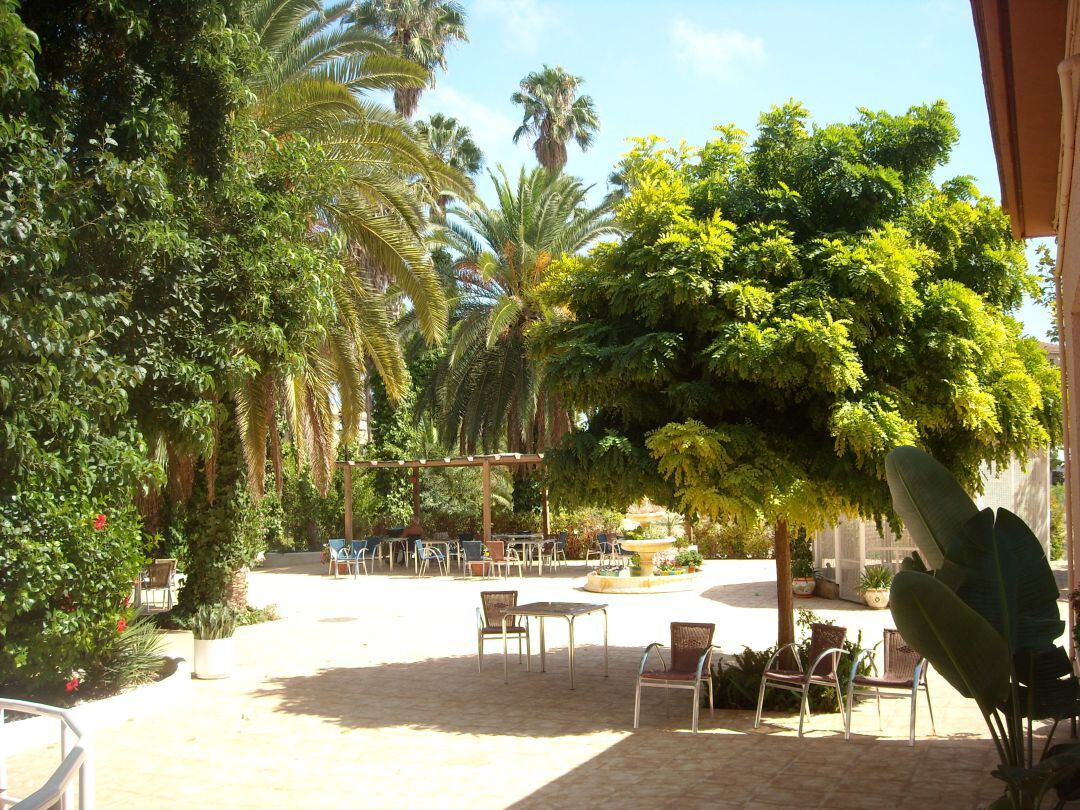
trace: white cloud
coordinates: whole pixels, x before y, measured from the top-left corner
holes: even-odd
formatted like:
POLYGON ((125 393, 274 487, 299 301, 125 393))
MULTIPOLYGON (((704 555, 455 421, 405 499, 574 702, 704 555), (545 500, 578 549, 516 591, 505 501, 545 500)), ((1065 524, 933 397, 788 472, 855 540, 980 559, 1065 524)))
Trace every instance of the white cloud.
POLYGON ((536 0, 476 0, 470 11, 478 15, 489 16, 497 20, 503 28, 504 38, 503 44, 507 50, 522 50, 530 54, 536 53, 544 36, 554 24, 557 16, 553 9, 536 0))
POLYGON ((494 169, 497 163, 505 164, 510 172, 514 172, 529 156, 523 140, 518 146, 512 143, 513 134, 519 124, 514 119, 441 81, 434 89, 426 90, 422 96, 417 118, 425 118, 436 112, 454 117, 469 128, 474 140, 484 153, 487 169, 494 169))
POLYGON ((702 77, 721 80, 733 78, 745 67, 762 63, 765 57, 764 42, 760 37, 754 37, 734 29, 724 29, 713 31, 703 29, 684 18, 680 17, 673 21, 670 31, 670 36, 678 61, 702 77))

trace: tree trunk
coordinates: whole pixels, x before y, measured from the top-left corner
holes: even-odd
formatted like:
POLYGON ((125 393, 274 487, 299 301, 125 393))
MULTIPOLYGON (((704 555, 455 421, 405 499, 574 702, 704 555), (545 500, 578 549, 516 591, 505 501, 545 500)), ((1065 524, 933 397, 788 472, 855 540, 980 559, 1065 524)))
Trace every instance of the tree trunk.
MULTIPOLYGON (((777 645, 781 646, 794 642, 794 613, 791 568, 791 551, 788 525, 784 520, 778 520, 775 526, 774 539, 777 591, 778 626, 777 645)), ((791 666, 794 659, 786 653, 781 659, 781 666, 791 666)))

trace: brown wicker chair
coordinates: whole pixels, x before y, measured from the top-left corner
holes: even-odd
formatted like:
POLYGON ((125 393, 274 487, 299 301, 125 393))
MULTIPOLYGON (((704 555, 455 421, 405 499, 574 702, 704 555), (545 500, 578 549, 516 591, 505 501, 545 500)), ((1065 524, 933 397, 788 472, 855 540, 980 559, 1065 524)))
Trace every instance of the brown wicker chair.
POLYGON ((810 714, 808 693, 812 684, 836 690, 837 701, 842 717, 846 718, 842 693, 837 670, 839 658, 844 652, 843 646, 846 638, 846 628, 828 624, 815 623, 811 627, 811 640, 808 665, 805 669, 799 659, 796 643, 790 643, 779 648, 769 660, 762 677, 755 719, 754 728, 760 727, 763 704, 766 688, 773 688, 793 692, 800 695, 799 737, 803 736, 805 718, 810 714), (797 670, 776 667, 778 658, 789 648, 796 662, 797 670))
MULTIPOLYGON (((502 636, 502 620, 507 609, 517 605, 518 591, 484 591, 480 593, 482 608, 476 609, 478 654, 478 671, 482 671, 483 651, 483 643, 489 639, 501 640, 502 636)), ((524 636, 527 656, 526 660, 527 668, 531 668, 531 648, 527 616, 524 624, 519 624, 519 617, 510 617, 507 622, 507 636, 517 636, 519 663, 522 655, 521 642, 524 636)))
POLYGON ((500 567, 502 567, 504 578, 508 577, 510 566, 517 565, 520 577, 524 575, 524 562, 514 549, 507 549, 504 541, 490 541, 485 544, 488 550, 491 564, 497 575, 500 567))
POLYGON ((852 710, 855 689, 861 689, 874 692, 876 696, 879 725, 881 728, 881 690, 891 691, 895 697, 898 691, 900 696, 909 695, 911 699, 909 733, 909 745, 914 746, 915 739, 917 696, 920 687, 925 693, 933 732, 936 736, 936 730, 927 682, 928 662, 904 641, 898 630, 885 628, 883 642, 883 666, 880 676, 875 663, 873 676, 858 675, 858 671, 864 659, 872 658, 873 650, 863 650, 854 662, 849 681, 845 727, 845 739, 850 739, 852 710))
POLYGON ((661 652, 663 645, 658 642, 651 644, 645 649, 640 664, 635 698, 634 729, 639 728, 641 692, 643 686, 671 689, 688 689, 693 691, 692 731, 697 733, 700 702, 700 692, 703 682, 708 689, 710 710, 713 709, 711 658, 713 651, 717 649, 712 643, 716 624, 700 623, 671 622, 671 665, 666 663, 661 652), (653 651, 659 659, 662 670, 645 671, 649 656, 653 651))
POLYGON ((158 590, 162 591, 161 599, 163 608, 171 609, 175 602, 175 583, 177 564, 177 560, 169 557, 164 559, 157 559, 146 567, 142 585, 144 604, 149 601, 147 591, 158 590))

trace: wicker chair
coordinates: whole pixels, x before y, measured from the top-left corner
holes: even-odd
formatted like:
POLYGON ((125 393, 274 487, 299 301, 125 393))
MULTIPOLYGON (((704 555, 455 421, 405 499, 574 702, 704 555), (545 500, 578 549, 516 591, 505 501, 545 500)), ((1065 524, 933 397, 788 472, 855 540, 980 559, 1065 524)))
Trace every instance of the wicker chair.
POLYGON ((881 728, 881 698, 882 690, 892 691, 894 697, 898 691, 900 696, 909 695, 911 699, 909 733, 909 745, 914 746, 915 739, 917 696, 920 687, 925 693, 933 732, 936 736, 936 730, 927 682, 928 661, 905 643, 898 630, 885 628, 883 642, 883 670, 879 676, 875 663, 873 676, 858 675, 858 671, 863 661, 872 657, 873 650, 863 650, 856 659, 851 671, 847 696, 847 709, 845 723, 845 739, 850 739, 853 700, 855 689, 875 692, 879 724, 881 728))
MULTIPOLYGON (((483 643, 488 640, 502 640, 502 620, 506 610, 517 605, 518 591, 484 591, 480 593, 482 606, 476 610, 478 655, 478 672, 482 671, 483 653, 483 643)), ((530 669, 531 648, 528 621, 526 616, 524 624, 519 623, 519 617, 510 617, 507 621, 507 636, 517 636, 519 663, 522 655, 522 639, 524 637, 527 657, 526 664, 530 669)))
POLYGON ((175 581, 177 565, 177 560, 172 558, 157 559, 146 567, 142 585, 144 602, 149 603, 148 591, 158 590, 162 592, 161 596, 162 608, 171 609, 175 602, 175 581))
POLYGON ((641 692, 643 686, 671 689, 688 689, 693 691, 692 731, 697 733, 700 702, 700 692, 703 682, 708 689, 710 712, 713 708, 713 697, 711 659, 713 651, 719 649, 711 644, 716 625, 711 623, 697 623, 671 622, 671 665, 667 665, 661 652, 663 645, 658 642, 649 645, 643 653, 640 664, 635 697, 634 728, 639 728, 641 692), (655 653, 660 662, 661 670, 645 671, 650 653, 655 653))
POLYGON ((837 702, 842 716, 846 718, 842 692, 837 671, 840 655, 844 654, 843 646, 846 638, 846 628, 825 624, 816 623, 811 626, 811 641, 809 653, 809 666, 804 669, 798 655, 796 643, 790 643, 779 648, 769 660, 762 677, 754 724, 754 728, 760 727, 763 704, 766 688, 773 688, 793 692, 800 695, 799 737, 803 736, 805 718, 810 714, 808 695, 811 685, 817 685, 835 690, 837 702), (796 661, 797 669, 787 669, 774 666, 780 656, 788 648, 796 661))
POLYGON ((509 576, 510 565, 517 565, 520 577, 524 575, 524 562, 514 549, 507 549, 504 541, 492 541, 485 544, 490 556, 490 562, 497 575, 501 566, 503 570, 504 578, 509 576))

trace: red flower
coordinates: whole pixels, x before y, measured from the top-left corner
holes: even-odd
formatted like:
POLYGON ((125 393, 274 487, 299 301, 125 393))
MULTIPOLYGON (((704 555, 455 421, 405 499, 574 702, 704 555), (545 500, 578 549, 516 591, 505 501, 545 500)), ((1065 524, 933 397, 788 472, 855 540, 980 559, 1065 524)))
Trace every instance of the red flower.
POLYGON ((93 523, 93 526, 96 531, 101 531, 105 528, 106 522, 106 515, 99 513, 96 517, 93 523))
POLYGON ((126 596, 125 596, 123 600, 122 605, 125 609, 129 607, 130 603, 130 595, 126 596))
POLYGON ((122 634, 126 629, 127 625, 126 624, 126 620, 122 617, 117 620, 117 630, 118 634, 122 634))
POLYGON ((80 680, 78 676, 74 675, 71 679, 67 681, 65 687, 68 694, 77 690, 80 684, 80 680))

